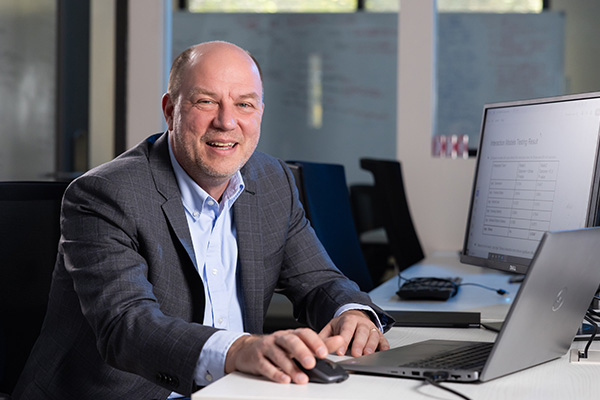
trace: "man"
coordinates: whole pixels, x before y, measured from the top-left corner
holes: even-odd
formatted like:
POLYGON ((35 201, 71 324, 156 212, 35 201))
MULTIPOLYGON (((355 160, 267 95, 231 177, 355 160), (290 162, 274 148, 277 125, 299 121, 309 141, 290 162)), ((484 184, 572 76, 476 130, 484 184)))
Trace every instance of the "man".
POLYGON ((163 399, 175 393, 189 394, 225 374, 236 370, 264 376, 279 383, 307 383, 307 377, 292 361, 293 357, 308 369, 330 352, 345 353, 349 346, 352 356, 390 348, 380 329, 387 329, 391 320, 334 267, 304 216, 291 175, 283 162, 256 151, 263 111, 262 82, 257 63, 243 50, 226 42, 210 42, 191 47, 175 60, 162 106, 169 132, 153 136, 116 159, 85 174, 70 185, 63 200, 62 233, 47 314, 43 329, 13 396, 18 399, 163 399), (260 336, 265 313, 276 288, 292 300, 297 318, 315 330, 306 328, 260 336))

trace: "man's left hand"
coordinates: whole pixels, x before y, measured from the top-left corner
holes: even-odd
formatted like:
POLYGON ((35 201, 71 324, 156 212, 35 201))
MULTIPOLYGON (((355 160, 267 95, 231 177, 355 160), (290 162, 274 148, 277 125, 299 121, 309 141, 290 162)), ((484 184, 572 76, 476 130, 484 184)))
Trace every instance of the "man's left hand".
POLYGON ((388 342, 384 335, 375 325, 366 313, 360 310, 348 310, 330 321, 321 331, 318 335, 323 339, 332 336, 339 335, 343 337, 345 343, 335 352, 339 355, 345 355, 351 343, 350 355, 354 357, 370 354, 376 351, 388 350, 390 347, 388 342))

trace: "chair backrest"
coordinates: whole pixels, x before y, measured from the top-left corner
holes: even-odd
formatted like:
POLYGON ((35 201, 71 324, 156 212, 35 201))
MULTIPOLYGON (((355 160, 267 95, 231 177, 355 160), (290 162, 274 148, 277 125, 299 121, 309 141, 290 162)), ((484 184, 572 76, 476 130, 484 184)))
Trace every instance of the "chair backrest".
POLYGON ((388 279, 390 274, 394 272, 395 268, 386 232, 384 228, 384 221, 386 216, 376 202, 376 197, 375 186, 371 184, 357 184, 350 185, 350 200, 352 212, 358 234, 360 239, 362 251, 372 278, 376 286, 383 283, 388 279))
POLYGON ((376 203, 376 189, 374 185, 362 184, 353 184, 349 186, 351 207, 357 231, 359 235, 365 232, 383 228, 384 220, 384 215, 376 203))
POLYGON ((400 162, 391 160, 380 160, 363 158, 359 161, 362 168, 373 173, 376 199, 376 205, 387 217, 383 219, 383 223, 391 250, 397 266, 401 271, 424 258, 424 253, 412 220, 405 192, 400 162))
POLYGON ((59 220, 61 201, 67 182, 0 182, 0 294, 0 392, 10 393, 16 383, 33 345, 39 334, 46 311, 51 278, 57 254, 57 246, 60 234, 59 220))
POLYGON ((374 287, 372 278, 362 253, 350 206, 349 192, 347 187, 344 168, 342 165, 299 161, 289 161, 288 165, 299 174, 300 179, 295 178, 307 216, 319 239, 338 269, 349 278, 358 284, 362 291, 369 291, 374 287))
POLYGON ((299 197, 300 201, 304 207, 306 216, 310 221, 310 210, 307 209, 305 205, 306 203, 306 197, 304 189, 304 185, 300 162, 296 164, 291 162, 287 162, 287 166, 291 171, 294 177, 295 182, 299 193, 299 197))

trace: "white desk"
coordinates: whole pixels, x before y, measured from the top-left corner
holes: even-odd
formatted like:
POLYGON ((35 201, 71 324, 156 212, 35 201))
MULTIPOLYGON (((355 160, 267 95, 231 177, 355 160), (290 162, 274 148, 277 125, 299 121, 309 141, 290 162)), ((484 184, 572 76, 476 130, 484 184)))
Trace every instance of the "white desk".
MULTIPOLYGON (((310 383, 306 385, 285 385, 274 383, 262 378, 238 373, 233 373, 193 394, 192 400, 211 399, 217 400, 250 399, 274 400, 295 399, 362 400, 385 399, 395 399, 410 400, 415 399, 454 400, 459 398, 450 393, 427 384, 420 380, 352 374, 344 383, 326 385, 310 383)), ((465 384, 451 383, 443 384, 475 400, 536 399, 552 400, 579 399, 593 399, 600 393, 600 364, 592 365, 570 364, 567 355, 556 360, 513 374, 484 383, 465 384)), ((495 336, 493 332, 477 329, 423 328, 394 328, 385 335, 394 347, 432 338, 479 340, 493 340, 495 336)), ((576 342, 574 346, 582 348, 585 342, 576 342)), ((331 356, 335 360, 340 357, 331 356)))
MULTIPOLYGON (((347 381, 337 384, 280 385, 261 378, 234 372, 194 394, 191 400, 212 399, 218 400, 249 399, 279 400, 288 399, 338 399, 351 400, 396 399, 410 400, 415 399, 453 400, 459 398, 448 392, 425 383, 420 380, 352 374, 347 381)), ((427 259, 403 272, 405 277, 430 276, 440 277, 461 276, 464 282, 473 282, 507 290, 511 293, 504 297, 485 289, 468 286, 462 287, 455 297, 445 302, 422 302, 400 301, 395 294, 397 287, 397 278, 392 279, 370 292, 373 301, 379 306, 387 310, 446 311, 480 311, 484 323, 503 320, 518 289, 519 284, 509 284, 507 274, 478 267, 460 264, 456 254, 445 254, 427 259)), ((597 397, 600 392, 600 364, 573 364, 569 362, 569 355, 529 369, 484 383, 465 384, 453 383, 443 384, 473 399, 493 400, 498 399, 589 399, 597 397)), ((483 329, 427 328, 403 328, 395 327, 386 334, 391 346, 396 347, 432 338, 446 339, 494 341, 496 334, 483 329)), ((583 348, 586 342, 575 342, 572 348, 583 348)), ((591 348, 600 350, 600 343, 594 343, 591 348)), ((341 357, 329 356, 335 361, 341 357)))

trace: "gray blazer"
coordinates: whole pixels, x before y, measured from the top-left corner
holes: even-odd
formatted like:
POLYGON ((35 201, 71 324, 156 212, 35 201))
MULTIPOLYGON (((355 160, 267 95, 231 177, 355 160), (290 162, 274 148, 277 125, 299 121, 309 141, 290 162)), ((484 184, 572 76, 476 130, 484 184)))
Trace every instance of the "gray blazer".
MULTIPOLYGON (((52 284, 47 315, 41 333, 13 395, 15 399, 93 400, 140 399, 164 399, 173 391, 188 395, 197 389, 193 380, 193 372, 203 345, 217 329, 203 325, 204 292, 178 187, 168 156, 167 134, 156 134, 110 162, 92 170, 74 181, 64 195, 61 223, 62 234, 52 284)), ((296 318, 319 330, 330 320, 338 307, 349 302, 367 304, 380 312, 359 289, 336 269, 305 218, 291 174, 283 162, 256 151, 242 171, 246 188, 234 205, 234 219, 237 229, 244 323, 246 332, 261 333, 266 310, 276 289, 292 300, 296 318)))

